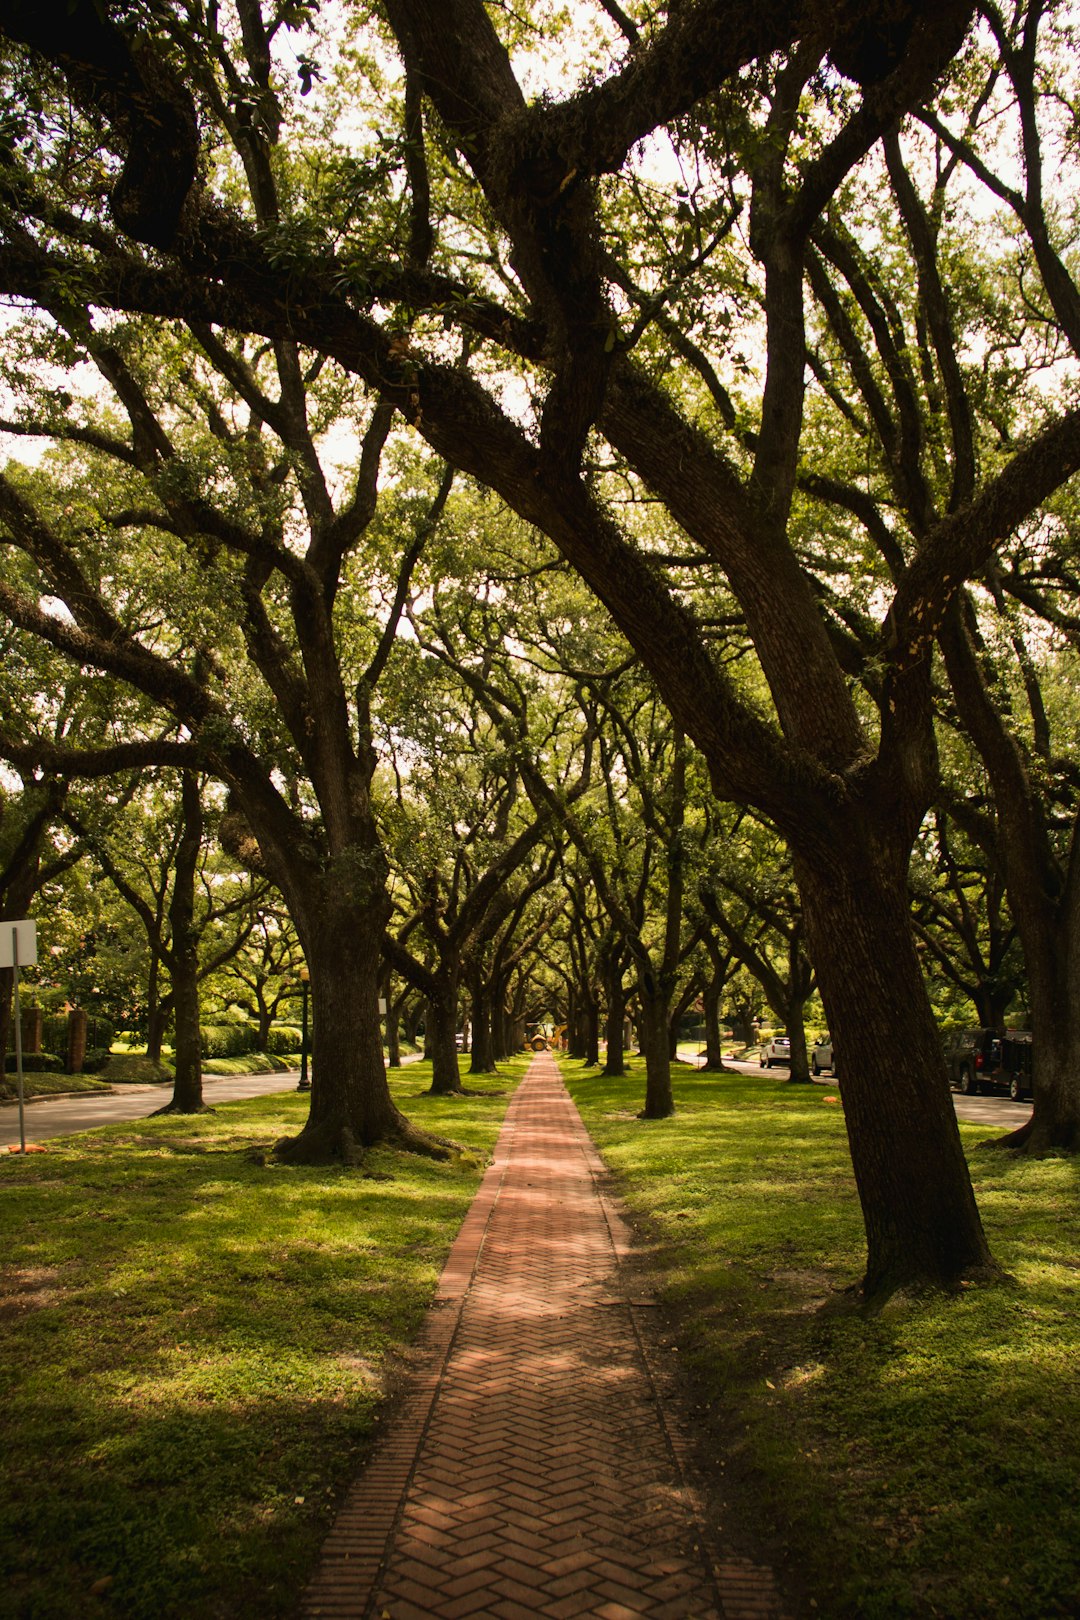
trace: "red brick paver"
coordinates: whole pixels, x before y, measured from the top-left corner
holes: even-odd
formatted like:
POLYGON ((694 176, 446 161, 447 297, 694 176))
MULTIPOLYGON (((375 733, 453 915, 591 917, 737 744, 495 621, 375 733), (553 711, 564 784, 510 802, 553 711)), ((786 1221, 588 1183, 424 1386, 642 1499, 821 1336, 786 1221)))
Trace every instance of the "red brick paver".
POLYGON ((628 1250, 628 1231, 602 1189, 602 1166, 550 1055, 538 1056, 510 1105, 494 1158, 449 1257, 421 1344, 421 1368, 386 1437, 353 1488, 326 1543, 303 1608, 304 1616, 386 1620, 526 1620, 533 1618, 780 1620, 780 1605, 769 1572, 710 1546, 679 1463, 685 1440, 659 1395, 635 1316, 643 1304, 627 1297, 618 1259, 628 1250))

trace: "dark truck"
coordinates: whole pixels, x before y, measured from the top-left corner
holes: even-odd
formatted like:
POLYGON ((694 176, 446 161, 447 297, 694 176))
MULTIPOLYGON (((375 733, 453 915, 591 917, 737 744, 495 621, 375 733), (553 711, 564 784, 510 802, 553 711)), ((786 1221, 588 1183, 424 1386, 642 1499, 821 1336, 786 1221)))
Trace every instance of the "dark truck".
POLYGON ((957 1032, 947 1044, 946 1054, 951 1084, 964 1095, 978 1094, 986 1090, 1005 1089, 1013 1100, 1020 1101, 1031 1096, 1032 1038, 1030 1031, 980 1028, 957 1032))

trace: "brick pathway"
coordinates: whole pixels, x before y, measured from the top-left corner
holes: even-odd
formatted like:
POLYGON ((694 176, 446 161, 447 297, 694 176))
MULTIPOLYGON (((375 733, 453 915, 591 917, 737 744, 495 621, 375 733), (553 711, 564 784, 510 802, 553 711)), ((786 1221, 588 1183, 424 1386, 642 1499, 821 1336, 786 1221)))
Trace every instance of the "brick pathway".
POLYGON ((725 1556, 705 1537, 680 1465, 683 1443, 636 1319, 650 1302, 627 1297, 618 1261, 628 1250, 628 1231, 603 1191, 603 1169, 550 1055, 538 1056, 511 1103, 494 1159, 448 1259, 421 1343, 420 1370, 374 1457, 353 1487, 327 1541, 304 1604, 303 1616, 407 1620, 594 1616, 614 1620, 662 1617, 728 1620, 782 1620, 770 1572, 725 1556))

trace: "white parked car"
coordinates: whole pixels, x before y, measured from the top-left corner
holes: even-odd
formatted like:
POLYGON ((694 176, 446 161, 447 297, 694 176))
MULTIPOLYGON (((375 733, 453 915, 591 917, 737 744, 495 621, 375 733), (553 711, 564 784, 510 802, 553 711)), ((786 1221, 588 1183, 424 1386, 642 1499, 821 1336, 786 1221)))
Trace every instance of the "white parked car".
POLYGON ((760 1055, 760 1066, 764 1068, 770 1068, 775 1064, 790 1066, 790 1042, 788 1036, 776 1036, 762 1044, 760 1055))
POLYGON ((825 1070, 831 1070, 835 1075, 835 1068, 832 1038, 827 1035, 813 1045, 811 1057, 811 1067, 813 1075, 819 1075, 825 1070))

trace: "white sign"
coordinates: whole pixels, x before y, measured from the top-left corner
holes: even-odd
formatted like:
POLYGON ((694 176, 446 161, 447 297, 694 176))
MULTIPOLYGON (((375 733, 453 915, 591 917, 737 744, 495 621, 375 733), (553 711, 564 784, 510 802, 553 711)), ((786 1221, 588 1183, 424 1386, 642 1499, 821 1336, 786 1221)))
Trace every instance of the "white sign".
POLYGON ((0 921, 0 968, 17 966, 21 968, 37 964, 37 929, 35 920, 4 921, 0 921))

